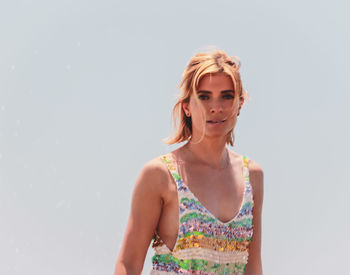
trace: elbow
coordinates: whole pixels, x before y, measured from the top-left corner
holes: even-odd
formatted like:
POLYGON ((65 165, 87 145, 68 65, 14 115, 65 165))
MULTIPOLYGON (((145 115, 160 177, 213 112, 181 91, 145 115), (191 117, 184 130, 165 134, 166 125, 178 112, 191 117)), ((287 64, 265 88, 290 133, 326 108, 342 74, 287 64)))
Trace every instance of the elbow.
POLYGON ((247 269, 244 274, 247 275, 263 275, 262 265, 261 264, 259 265, 253 266, 255 267, 249 266, 251 267, 247 269))
POLYGON ((118 261, 115 268, 114 275, 141 275, 141 271, 136 268, 135 267, 135 266, 121 262, 118 261))

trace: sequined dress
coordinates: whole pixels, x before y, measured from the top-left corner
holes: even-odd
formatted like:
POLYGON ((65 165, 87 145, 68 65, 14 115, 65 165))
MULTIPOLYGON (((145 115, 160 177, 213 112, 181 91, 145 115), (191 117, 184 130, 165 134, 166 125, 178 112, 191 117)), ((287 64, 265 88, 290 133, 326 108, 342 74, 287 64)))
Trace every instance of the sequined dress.
POLYGON ((203 275, 212 274, 222 274, 239 275, 244 274, 245 268, 248 261, 249 248, 253 235, 253 208, 254 204, 251 186, 249 180, 248 157, 242 156, 244 182, 245 186, 243 200, 240 208, 236 216, 228 222, 224 223, 219 220, 206 209, 186 185, 179 175, 176 163, 170 154, 160 156, 168 168, 177 185, 177 189, 179 206, 179 224, 178 235, 173 252, 166 246, 155 231, 153 239, 152 246, 155 252, 152 258, 152 267, 151 275, 186 274, 199 274, 203 275))

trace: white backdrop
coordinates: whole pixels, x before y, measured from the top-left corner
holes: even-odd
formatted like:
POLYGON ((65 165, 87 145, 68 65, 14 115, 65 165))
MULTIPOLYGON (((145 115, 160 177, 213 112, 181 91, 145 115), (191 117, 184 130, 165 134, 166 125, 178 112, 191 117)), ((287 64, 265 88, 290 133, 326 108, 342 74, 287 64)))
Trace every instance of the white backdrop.
MULTIPOLYGON (((171 112, 181 75, 190 57, 204 46, 214 45, 241 59, 243 84, 253 99, 242 108, 236 130, 236 144, 233 150, 249 156, 263 167, 265 175, 265 193, 263 213, 263 259, 264 275, 318 274, 345 274, 347 269, 350 223, 348 217, 349 180, 345 171, 349 166, 349 84, 349 1, 276 1, 198 1, 81 1, 55 1, 23 0, 19 1, 2 1, 0 5, 0 261, 0 274, 12 275, 23 274, 43 275, 112 274, 128 218, 132 188, 140 169, 147 161, 177 147, 164 145, 161 140, 171 132, 171 112)), ((146 258, 143 275, 151 270, 151 248, 146 258)))

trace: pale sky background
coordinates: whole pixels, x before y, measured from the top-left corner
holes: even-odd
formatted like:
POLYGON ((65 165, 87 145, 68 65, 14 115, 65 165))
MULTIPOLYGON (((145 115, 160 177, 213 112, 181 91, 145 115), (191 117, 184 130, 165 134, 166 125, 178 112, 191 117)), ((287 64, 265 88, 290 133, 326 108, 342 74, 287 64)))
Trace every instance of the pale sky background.
MULTIPOLYGON (((190 57, 204 47, 213 45, 242 60, 241 73, 244 87, 251 94, 251 101, 243 107, 235 130, 236 144, 232 150, 249 156, 263 167, 265 175, 265 193, 263 211, 262 257, 265 275, 314 275, 346 274, 348 270, 350 220, 348 215, 350 186, 347 170, 349 166, 349 74, 350 54, 349 15, 350 5, 348 1, 297 0, 291 1, 266 0, 262 1, 106 1, 64 1, 1 1, 0 12, 0 274, 67 275, 112 274, 128 218, 132 189, 139 171, 147 161, 176 148, 160 142, 171 132, 171 112, 182 73, 190 57)), ((150 274, 152 252, 151 248, 145 261, 143 274, 150 274)))

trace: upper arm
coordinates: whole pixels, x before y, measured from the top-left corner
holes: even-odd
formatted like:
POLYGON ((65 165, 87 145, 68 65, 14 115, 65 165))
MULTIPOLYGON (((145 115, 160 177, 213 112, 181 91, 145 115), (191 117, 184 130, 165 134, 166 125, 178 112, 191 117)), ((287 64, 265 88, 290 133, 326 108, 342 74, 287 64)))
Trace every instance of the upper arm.
POLYGON ((249 170, 250 182, 252 187, 254 204, 253 211, 253 238, 249 250, 249 256, 245 274, 248 275, 262 275, 261 249, 261 243, 262 211, 264 188, 264 178, 263 171, 259 164, 251 160, 249 162, 249 170))
POLYGON ((167 172, 164 166, 160 161, 152 160, 145 165, 139 174, 133 190, 129 217, 123 241, 117 261, 116 270, 116 275, 118 270, 118 263, 122 263, 126 266, 132 267, 136 274, 141 274, 146 254, 156 228, 160 217, 162 206, 162 193, 165 185, 164 183, 167 179, 167 172))

